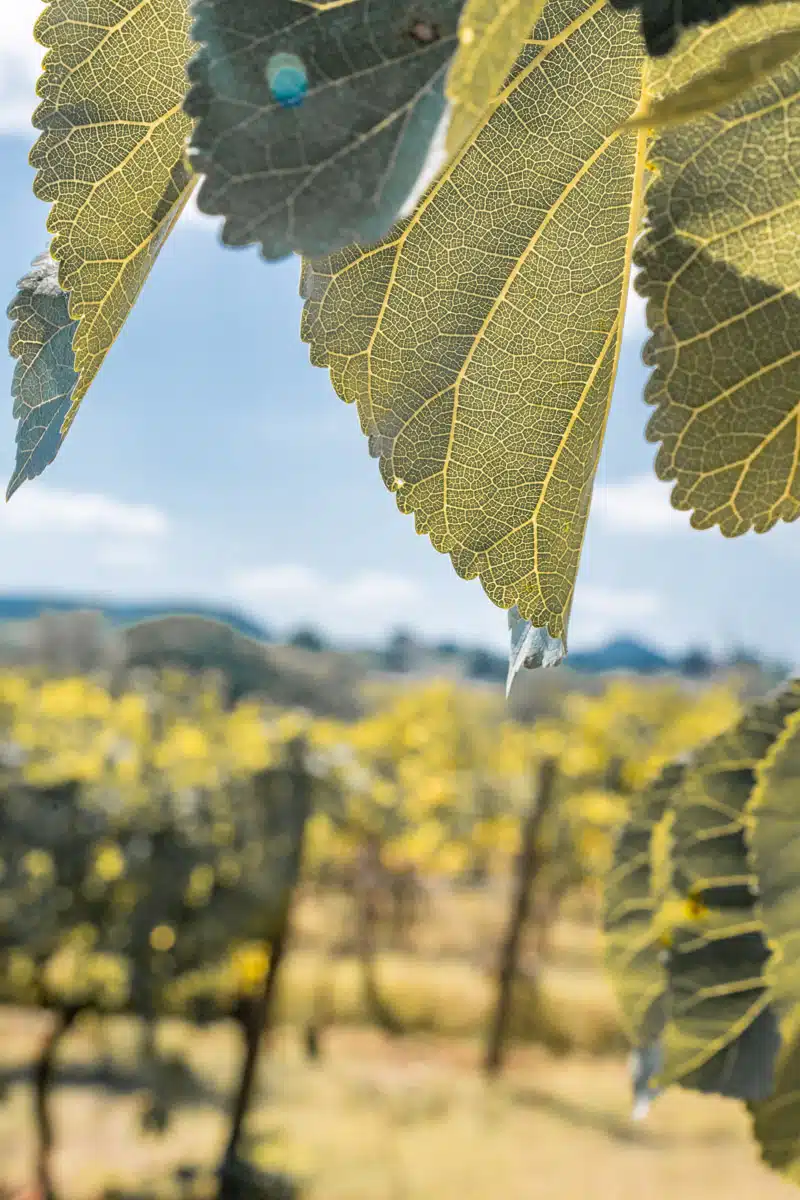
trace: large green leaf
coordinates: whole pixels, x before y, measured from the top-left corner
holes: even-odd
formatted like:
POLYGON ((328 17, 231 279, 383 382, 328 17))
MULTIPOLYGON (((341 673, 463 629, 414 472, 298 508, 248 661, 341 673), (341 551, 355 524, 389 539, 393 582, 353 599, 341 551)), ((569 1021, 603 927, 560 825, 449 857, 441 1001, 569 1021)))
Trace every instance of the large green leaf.
POLYGON ((698 920, 696 929, 688 915, 673 929, 672 942, 667 961, 668 987, 667 1019, 662 1038, 665 1057, 663 1082, 741 1099, 758 1100, 769 1095, 773 1085, 773 1068, 780 1044, 777 1020, 766 984, 764 970, 768 952, 760 924, 751 907, 714 909, 698 920))
POLYGON ((224 216, 223 242, 237 247, 258 242, 266 259, 279 259, 294 252, 321 256, 355 241, 371 242, 383 236, 401 211, 424 166, 433 136, 444 114, 444 75, 456 46, 457 23, 464 0, 430 0, 422 9, 410 0, 364 0, 339 6, 310 7, 290 0, 195 0, 193 34, 201 46, 189 69, 191 84, 185 109, 196 121, 191 142, 192 162, 205 175, 197 200, 204 213, 224 216), (278 69, 286 76, 286 90, 276 85, 278 69))
POLYGON ((800 708, 800 684, 798 680, 784 686, 765 699, 752 703, 732 729, 717 736, 696 752, 676 799, 675 812, 673 858, 676 885, 682 893, 710 907, 736 907, 749 904, 753 878, 744 843, 747 804, 755 782, 755 771, 781 732, 787 717, 800 708))
POLYGON ((17 294, 8 309, 8 315, 13 323, 9 343, 10 354, 17 360, 12 383, 13 415, 18 422, 16 460, 7 495, 11 496, 23 482, 37 477, 54 460, 63 439, 62 426, 71 404, 78 377, 74 368, 73 340, 77 325, 69 316, 67 296, 58 284, 58 268, 49 254, 45 253, 35 260, 29 273, 19 281, 17 294))
POLYGON ((664 1023, 668 982, 664 949, 655 920, 671 883, 668 865, 659 874, 655 858, 656 832, 669 818, 673 797, 682 780, 684 765, 675 763, 667 766, 642 794, 632 798, 629 817, 616 836, 612 866, 606 878, 603 896, 603 926, 605 937, 605 959, 629 1037, 634 1045, 650 1045, 660 1034, 664 1023))
POLYGON ((448 132, 448 149, 452 154, 461 146, 500 90, 515 63, 525 41, 541 15, 546 0, 466 0, 459 27, 459 48, 448 73, 446 93, 452 107, 448 132))
MULTIPOLYGON (((629 127, 645 126, 658 128, 681 123, 713 111, 735 99, 800 51, 800 28, 779 30, 753 45, 733 45, 717 65, 694 73, 687 73, 685 79, 662 95, 660 84, 667 80, 672 69, 672 60, 665 70, 662 62, 652 68, 649 79, 650 87, 645 89, 647 100, 645 107, 628 122, 629 127), (651 89, 654 94, 652 98, 647 94, 651 89)), ((686 66, 685 59, 680 57, 678 65, 686 66)))
POLYGON ((800 708, 800 685, 789 685, 765 700, 753 704, 736 725, 697 752, 675 796, 672 856, 674 886, 687 904, 687 917, 675 930, 669 955, 669 1020, 664 1030, 665 1078, 687 1086, 756 1100, 769 1093, 771 1065, 778 1047, 777 1024, 764 971, 769 953, 755 902, 755 887, 744 838, 747 803, 754 785, 756 768, 782 729, 786 715, 800 708))
POLYGON ((126 319, 165 240, 190 194, 192 180, 184 152, 190 124, 181 107, 185 85, 184 69, 190 53, 186 0, 52 0, 36 22, 35 36, 48 50, 37 90, 41 99, 33 123, 42 132, 30 156, 37 173, 34 187, 37 197, 53 204, 47 227, 54 236, 50 251, 59 265, 59 284, 69 296, 69 314, 77 324, 73 344, 78 381, 63 429, 65 434, 82 399, 126 319))
POLYGON ((763 1161, 773 1169, 781 1171, 793 1183, 800 1184, 800 1028, 796 1012, 794 1020, 783 1028, 783 1045, 776 1064, 773 1093, 762 1102, 749 1105, 755 1137, 760 1146, 763 1161))
MULTIPOLYGON (((656 172, 647 191, 647 230, 635 258, 642 271, 636 286, 648 298, 647 319, 653 334, 645 349, 645 361, 654 368, 645 397, 656 409, 648 427, 648 440, 661 442, 655 465, 659 478, 676 481, 671 500, 678 509, 693 510, 692 523, 697 529, 719 525, 725 536, 735 536, 753 528, 762 533, 780 519, 793 520, 800 514, 799 428, 800 372, 800 273, 796 248, 800 237, 800 200, 796 179, 800 125, 800 56, 796 55, 740 97, 711 115, 661 132, 649 156, 656 172)), ((656 96, 684 86, 693 72, 713 69, 738 46, 800 28, 800 5, 771 4, 737 13, 710 29, 684 39, 676 56, 668 58, 654 85, 656 96)))
POLYGON ((759 765, 749 808, 750 820, 747 829, 751 868, 758 878, 759 908, 772 953, 768 974, 775 996, 775 1004, 782 1015, 788 1014, 800 1001, 800 853, 800 711, 793 711, 787 718, 784 728, 759 765))
POLYGON ((344 400, 357 402, 361 424, 402 512, 415 512, 417 532, 427 533, 464 579, 479 576, 491 600, 558 638, 564 638, 620 344, 631 245, 637 230, 637 203, 645 150, 645 137, 619 133, 621 124, 637 106, 642 53, 634 19, 623 24, 602 0, 551 0, 504 88, 467 144, 424 196, 412 217, 398 224, 383 244, 371 249, 355 246, 304 267, 301 289, 307 301, 302 326, 315 364, 329 367, 334 385, 344 400))
POLYGON ((668 54, 674 47, 683 29, 720 20, 734 9, 742 5, 758 4, 762 0, 676 0, 610 0, 611 6, 624 13, 633 9, 640 10, 643 35, 650 55, 658 59, 668 54))

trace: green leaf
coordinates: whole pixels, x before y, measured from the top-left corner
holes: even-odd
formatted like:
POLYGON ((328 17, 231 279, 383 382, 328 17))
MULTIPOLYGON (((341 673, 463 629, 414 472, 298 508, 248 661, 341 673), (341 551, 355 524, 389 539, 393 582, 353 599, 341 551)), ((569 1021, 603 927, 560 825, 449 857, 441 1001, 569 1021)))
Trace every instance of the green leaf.
POLYGON ((63 440, 62 425, 71 405, 78 378, 74 365, 73 339, 78 324, 69 318, 67 296, 59 286, 57 266, 47 252, 35 259, 31 271, 19 281, 17 294, 8 309, 8 316, 13 323, 9 343, 10 355, 17 360, 12 383, 13 415, 17 422, 15 467, 7 490, 7 499, 26 481, 38 477, 54 459, 63 440))
POLYGON ((664 949, 655 920, 670 883, 669 865, 659 873, 654 852, 659 828, 665 833, 674 795, 683 778, 684 764, 668 764, 643 793, 632 798, 628 819, 616 835, 612 865, 605 882, 602 917, 605 940, 605 959, 627 1032, 634 1045, 648 1046, 660 1035, 664 1023, 668 982, 664 949))
POLYGON ((69 295, 69 315, 77 324, 73 344, 78 382, 61 432, 66 434, 80 403, 131 310, 159 252, 189 196, 193 182, 184 155, 189 122, 181 108, 190 45, 186 0, 52 0, 36 22, 35 36, 48 50, 37 90, 41 99, 33 123, 42 132, 30 156, 37 173, 34 188, 37 197, 53 205, 47 227, 54 236, 50 252, 58 263, 60 287, 69 295))
POLYGON ((764 974, 768 953, 760 923, 751 908, 713 910, 695 931, 687 924, 676 928, 667 964, 669 982, 667 1016, 663 1037, 665 1056, 663 1084, 679 1083, 684 1087, 746 1100, 759 1100, 769 1095, 773 1085, 773 1069, 781 1041, 764 974))
POLYGON ((800 708, 800 685, 789 685, 765 700, 752 704, 737 724, 697 752, 675 797, 672 861, 674 886, 686 903, 686 915, 674 932, 668 967, 670 996, 669 1020, 665 1028, 665 1080, 686 1086, 756 1100, 769 1092, 769 1066, 778 1048, 777 1026, 764 971, 769 954, 759 914, 755 911, 755 885, 744 839, 747 803, 754 785, 756 768, 781 730, 787 714, 800 708), (763 1060, 764 1071, 755 1071, 756 1063, 763 1060), (758 1020, 754 1033, 746 1032, 758 1020))
POLYGON ((768 973, 778 1010, 785 1017, 800 1001, 800 919, 797 911, 800 895, 800 826, 798 822, 798 786, 800 782, 800 711, 796 710, 788 715, 784 727, 757 768, 756 784, 750 798, 747 836, 751 867, 758 879, 760 913, 772 952, 768 973))
POLYGON ((191 141, 191 161, 204 176, 197 203, 204 213, 224 216, 223 241, 232 247, 259 243, 266 259, 277 260, 293 252, 321 256, 355 241, 374 241, 384 235, 398 215, 421 173, 434 135, 445 112, 444 75, 456 45, 456 29, 463 0, 432 0, 421 9, 409 0, 367 0, 320 10, 287 0, 195 0, 193 35, 202 47, 188 68, 191 85, 185 109, 196 121, 191 141), (277 92, 272 70, 279 61, 293 75, 295 90, 277 92))
MULTIPOLYGON (((771 1004, 767 1003, 734 1041, 727 1043, 724 1049, 713 1056, 696 1071, 690 1081, 682 1081, 683 1086, 691 1086, 694 1090, 752 1102, 763 1100, 771 1094, 775 1085, 775 1068, 781 1045, 781 1039, 777 1017, 771 1004)), ((719 978, 717 986, 724 985, 719 978)))
POLYGON ((761 0, 692 0, 688 3, 680 0, 610 0, 611 6, 624 13, 633 9, 640 9, 642 32, 649 55, 659 58, 668 54, 674 47, 684 29, 699 25, 718 22, 734 9, 742 5, 760 4, 761 0))
POLYGON ((676 796, 673 857, 676 885, 681 892, 707 906, 735 907, 749 904, 754 878, 744 843, 747 804, 755 784, 757 767, 781 732, 787 717, 800 708, 800 683, 800 679, 779 689, 767 698, 751 704, 737 723, 729 730, 717 736, 696 752, 682 785, 676 796))
POLYGON ((776 1064, 774 1088, 771 1095, 761 1103, 748 1105, 752 1119, 754 1136, 760 1147, 762 1159, 766 1165, 784 1173, 791 1182, 800 1184, 800 1070, 800 1029, 796 1013, 794 1021, 783 1028, 783 1045, 776 1064))
MULTIPOLYGON (((655 175, 647 191, 647 229, 634 257, 642 270, 636 286, 648 299, 647 320, 653 334, 645 349, 645 362, 654 368, 645 397, 656 408, 648 427, 648 440, 661 443, 656 460, 658 478, 676 481, 671 503, 680 510, 693 510, 692 525, 703 529, 718 525, 726 536, 737 536, 752 528, 763 533, 780 519, 793 520, 800 514, 798 399, 800 392, 800 275, 797 264, 800 211, 795 169, 800 131, 800 55, 714 114, 662 132, 650 153, 655 175)), ((734 14, 719 26, 685 39, 674 59, 666 59, 663 87, 682 87, 694 71, 711 68, 735 47, 768 35, 800 30, 800 7, 794 4, 770 4, 734 14)))
POLYGON ((448 153, 453 154, 460 148, 502 87, 521 51, 524 43, 541 15, 546 0, 466 0, 459 27, 459 47, 447 77, 446 94, 452 106, 447 143, 448 153))
POLYGON ((690 75, 683 84, 673 84, 671 89, 664 92, 660 84, 666 85, 672 70, 672 60, 668 58, 666 71, 662 60, 649 73, 647 91, 657 96, 627 123, 628 128, 644 127, 657 128, 678 124, 713 111, 735 99, 800 51, 800 29, 781 30, 755 45, 735 46, 727 52, 719 65, 698 75, 690 75))
POLYGON ((383 244, 371 249, 355 246, 304 267, 301 290, 306 300, 302 330, 315 364, 329 367, 337 393, 358 406, 361 425, 402 512, 415 512, 417 532, 428 534, 437 550, 450 554, 459 576, 480 579, 491 600, 566 642, 566 626, 619 351, 631 245, 636 232, 645 139, 619 133, 619 126, 637 105, 642 54, 634 19, 621 23, 602 0, 551 0, 513 71, 513 77, 470 140, 424 196, 412 217, 398 224, 383 244))

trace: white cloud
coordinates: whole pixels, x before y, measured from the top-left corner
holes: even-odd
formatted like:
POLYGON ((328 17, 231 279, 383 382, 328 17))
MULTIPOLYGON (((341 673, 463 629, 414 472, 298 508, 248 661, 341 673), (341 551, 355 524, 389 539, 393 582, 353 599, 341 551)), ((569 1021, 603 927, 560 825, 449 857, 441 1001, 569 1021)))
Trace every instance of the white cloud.
POLYGON ((161 545, 159 539, 148 538, 144 539, 130 539, 105 543, 99 546, 96 558, 101 565, 122 573, 133 572, 137 573, 158 567, 161 560, 161 545))
POLYGON ((29 484, 13 497, 7 504, 0 506, 0 531, 7 534, 110 535, 125 538, 159 539, 167 532, 168 524, 165 515, 153 506, 128 504, 100 494, 84 493, 29 484))
POLYGON ((42 9, 42 0, 3 0, 0 10, 0 133, 29 133, 33 137, 31 118, 36 104, 35 85, 44 51, 33 39, 33 26, 42 9))
POLYGON ((235 573, 229 585, 232 597, 272 623, 277 622, 292 626, 302 623, 312 623, 343 637, 368 637, 379 636, 398 623, 418 624, 424 613, 422 588, 411 579, 380 571, 365 571, 338 581, 306 566, 289 564, 255 568, 235 573))
POLYGON ((576 600, 583 612, 595 619, 605 619, 612 618, 619 624, 624 624, 628 621, 651 617, 660 611, 661 601, 657 594, 649 590, 629 589, 598 585, 586 585, 578 591, 576 600))
POLYGON ((320 576, 308 567, 289 565, 282 566, 255 568, 235 573, 232 582, 232 588, 236 592, 265 604, 286 599, 293 600, 314 593, 321 585, 320 576))
POLYGON ((621 633, 650 639, 659 643, 663 641, 662 614, 664 604, 658 594, 650 590, 620 588, 598 585, 581 585, 579 580, 576 591, 574 608, 570 625, 570 647, 596 644, 621 633))
POLYGON ((689 513, 676 511, 670 503, 670 492, 672 485, 661 482, 653 475, 635 476, 624 482, 614 484, 598 485, 595 490, 592 506, 592 516, 604 530, 612 533, 657 536, 680 534, 690 529, 689 513))
POLYGON ((374 571, 361 573, 342 585, 338 592, 338 600, 341 605, 349 610, 361 612, 373 609, 383 609, 402 610, 406 605, 415 603, 421 596, 421 588, 411 580, 381 572, 374 571))

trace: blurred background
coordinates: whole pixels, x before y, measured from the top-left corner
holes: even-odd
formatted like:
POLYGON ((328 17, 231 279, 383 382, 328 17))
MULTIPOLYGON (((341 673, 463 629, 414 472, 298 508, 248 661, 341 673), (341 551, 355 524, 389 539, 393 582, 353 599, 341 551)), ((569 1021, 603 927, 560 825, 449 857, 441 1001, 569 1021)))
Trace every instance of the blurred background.
MULTIPOLYGON (((190 208, 179 223, 54 465, 0 509, 0 769, 6 798, 0 820, 0 1192, 14 1197, 291 1196, 338 1200, 480 1197, 781 1197, 789 1187, 760 1167, 737 1105, 669 1092, 642 1123, 633 1123, 628 1048, 602 964, 598 900, 615 830, 633 797, 668 759, 728 726, 742 704, 794 671, 800 643, 790 598, 800 586, 800 555, 792 526, 734 540, 692 531, 654 475, 646 430, 643 305, 633 296, 570 629, 569 666, 522 676, 506 705, 507 622, 475 583, 460 582, 384 491, 357 425, 299 339, 298 261, 266 266, 254 252, 222 252, 213 223, 190 208)), ((46 243, 46 208, 32 196, 30 120, 41 54, 30 35, 40 0, 13 0, 0 10, 0 272, 8 294, 46 243)), ((0 477, 12 474, 15 433, 10 399, 0 413, 0 477)), ((0 375, 8 397, 13 363, 5 357, 0 375)))

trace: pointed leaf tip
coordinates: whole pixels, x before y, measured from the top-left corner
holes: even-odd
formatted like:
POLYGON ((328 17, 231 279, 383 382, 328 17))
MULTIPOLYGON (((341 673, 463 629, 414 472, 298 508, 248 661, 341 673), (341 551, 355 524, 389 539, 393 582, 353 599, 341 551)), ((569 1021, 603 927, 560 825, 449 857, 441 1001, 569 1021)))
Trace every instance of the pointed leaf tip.
POLYGON ((642 44, 635 20, 622 21, 600 0, 573 0, 549 6, 540 33, 522 48, 497 107, 472 132, 457 156, 446 163, 404 224, 394 228, 378 246, 355 246, 305 265, 302 331, 314 365, 327 368, 337 394, 357 407, 361 426, 400 511, 415 517, 415 526, 466 580, 478 578, 491 601, 506 612, 516 604, 527 619, 564 642, 617 362, 630 251, 638 232, 637 204, 648 148, 646 137, 620 137, 616 131, 641 97, 642 44), (520 162, 545 162, 548 170, 527 172, 508 207, 509 176, 520 162), (565 374, 563 358, 551 348, 581 345, 580 365, 565 374), (572 86, 576 60, 581 62, 582 94, 572 86), (590 231, 591 253, 576 253, 590 231), (536 321, 519 321, 519 312, 536 312, 536 321))
POLYGON ((63 441, 63 422, 70 408, 78 380, 73 350, 73 341, 77 325, 69 316, 67 293, 59 287, 57 265, 46 251, 34 260, 30 271, 19 281, 17 293, 8 308, 8 315, 12 323, 9 345, 10 355, 17 360, 12 382, 13 416, 18 420, 15 467, 5 496, 8 501, 23 483, 38 477, 55 458, 63 441))
POLYGON ((69 295, 70 315, 75 321, 74 359, 79 378, 61 434, 65 433, 129 314, 195 183, 186 158, 186 141, 192 125, 180 106, 185 90, 185 68, 191 53, 187 0, 113 0, 50 0, 38 18, 35 35, 46 52, 36 91, 40 101, 32 120, 40 133, 30 155, 36 197, 51 205, 47 228, 53 235, 52 254, 58 263, 58 281, 69 295))
POLYGON ((523 667, 529 669, 554 667, 560 665, 565 656, 564 641, 560 638, 555 638, 550 635, 546 627, 533 627, 531 622, 521 617, 518 609, 516 605, 508 611, 508 623, 510 634, 509 664, 506 685, 506 697, 510 693, 515 677, 523 667))

